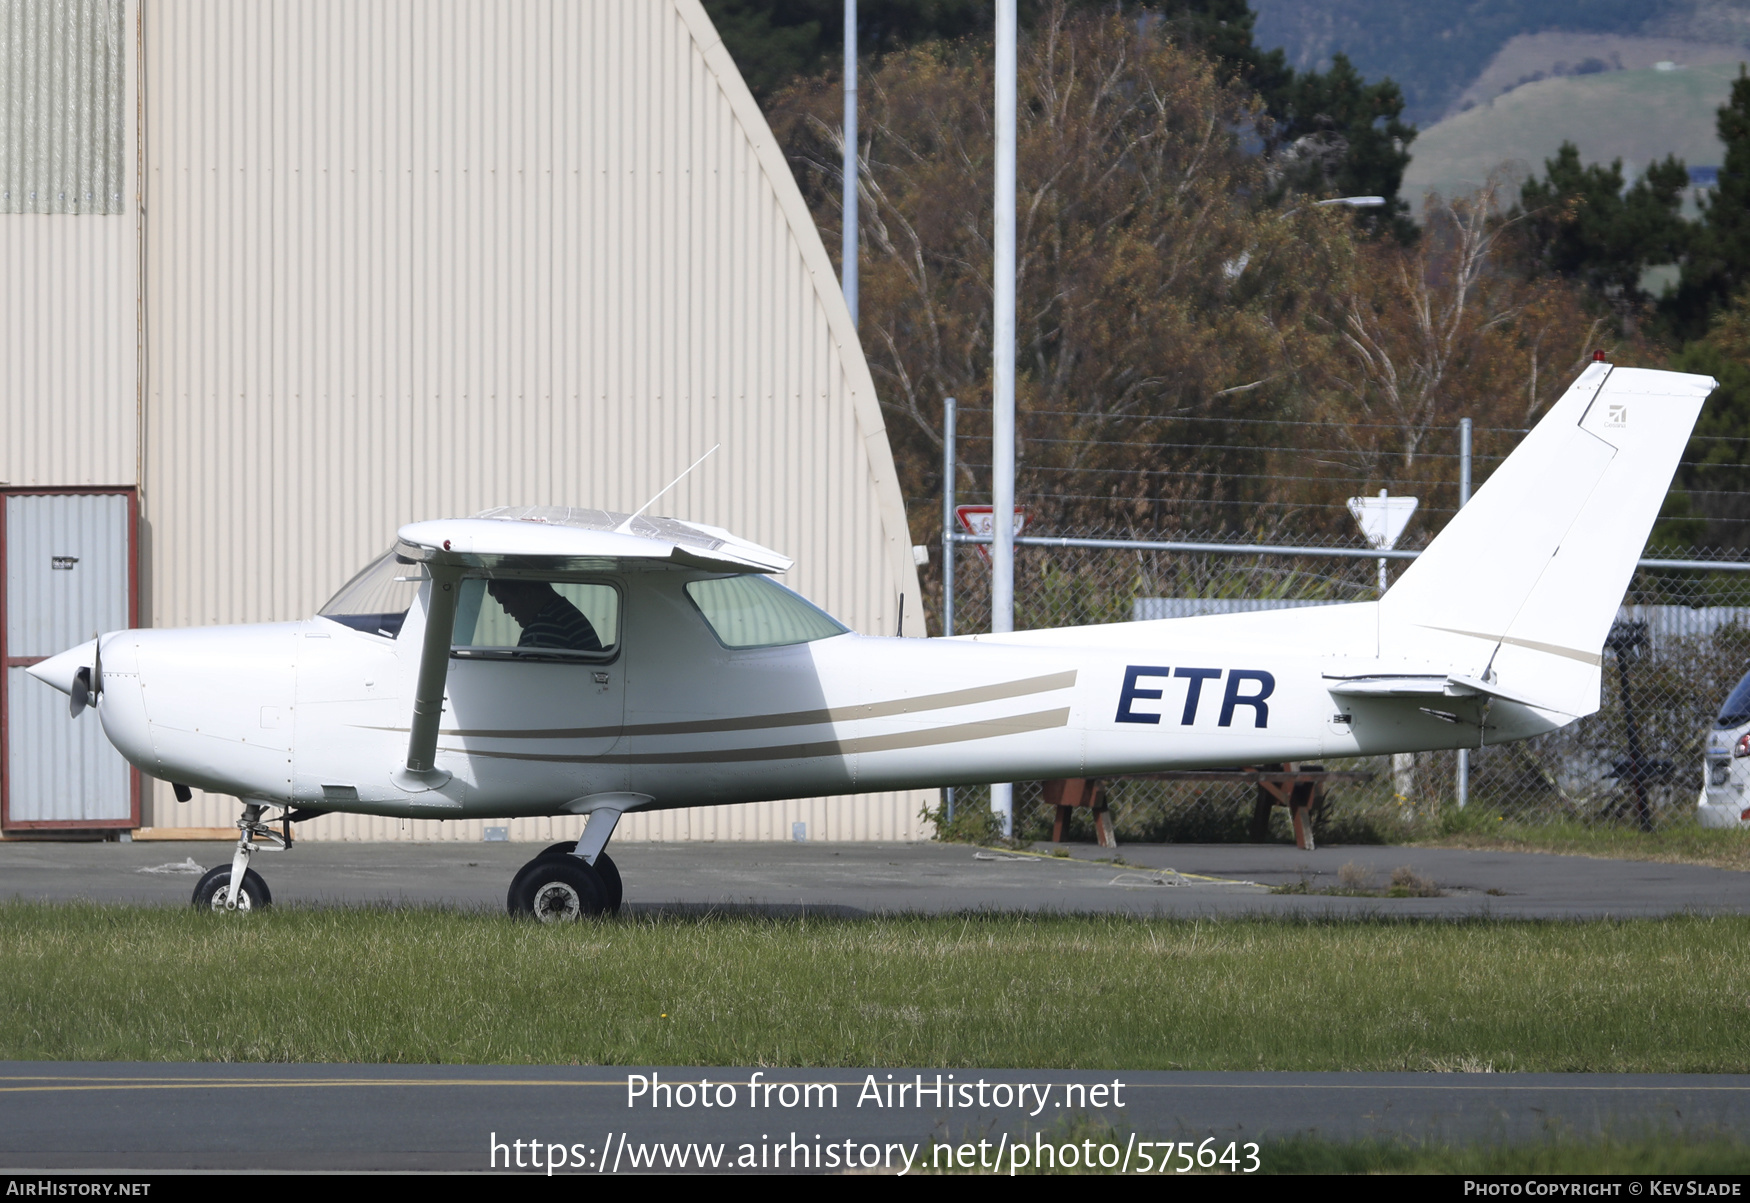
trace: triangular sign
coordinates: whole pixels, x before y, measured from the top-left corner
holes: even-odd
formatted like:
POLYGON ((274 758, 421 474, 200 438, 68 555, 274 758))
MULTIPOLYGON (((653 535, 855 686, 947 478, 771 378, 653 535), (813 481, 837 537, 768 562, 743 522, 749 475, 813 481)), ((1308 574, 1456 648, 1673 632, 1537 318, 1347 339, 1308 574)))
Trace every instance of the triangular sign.
POLYGON ((1413 515, 1418 503, 1417 498, 1404 496, 1388 496, 1384 490, 1377 496, 1349 498, 1347 507, 1360 526, 1364 536, 1372 548, 1384 550, 1393 548, 1413 515))

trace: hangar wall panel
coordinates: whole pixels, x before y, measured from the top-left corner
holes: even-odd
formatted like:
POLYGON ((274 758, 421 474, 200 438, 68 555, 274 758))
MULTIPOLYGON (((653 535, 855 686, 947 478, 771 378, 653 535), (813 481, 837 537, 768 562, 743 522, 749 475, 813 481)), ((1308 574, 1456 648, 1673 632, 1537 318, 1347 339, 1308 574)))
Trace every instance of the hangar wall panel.
POLYGON ((137 225, 134 209, 133 158, 122 150, 133 145, 138 106, 131 104, 136 21, 123 21, 120 0, 0 0, 0 194, 0 309, 0 483, 16 486, 125 485, 137 483, 138 348, 137 225), (92 203, 82 202, 81 186, 93 192, 92 203))
MULTIPOLYGON (((797 558, 788 582, 863 632, 892 632, 902 590, 917 633, 922 616, 900 496, 873 389, 829 261, 775 142, 696 0, 154 0, 145 11, 148 382, 144 502, 154 541, 147 595, 156 627, 305 617, 409 521, 529 502, 634 509, 715 442, 724 449, 662 502, 657 511, 722 525, 797 558)), ((920 796, 907 794, 630 818, 626 838, 788 838, 791 821, 808 821, 813 838, 915 837, 920 796)), ((480 835, 479 825, 328 818, 307 825, 312 836, 480 835)), ((226 798, 176 806, 160 790, 155 819, 162 826, 228 823, 236 807, 226 798)))
POLYGON ((122 214, 127 183, 126 26, 124 0, 0 0, 0 214, 122 214))

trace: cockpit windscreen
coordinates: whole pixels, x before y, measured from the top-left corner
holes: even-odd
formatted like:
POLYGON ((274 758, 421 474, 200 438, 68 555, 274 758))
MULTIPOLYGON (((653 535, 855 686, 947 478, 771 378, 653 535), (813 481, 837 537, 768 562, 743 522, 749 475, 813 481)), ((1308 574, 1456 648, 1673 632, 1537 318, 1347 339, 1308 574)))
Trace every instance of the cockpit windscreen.
POLYGON ((422 583, 427 578, 419 564, 400 564, 392 550, 377 558, 345 584, 318 612, 320 616, 365 633, 391 638, 397 637, 422 583))

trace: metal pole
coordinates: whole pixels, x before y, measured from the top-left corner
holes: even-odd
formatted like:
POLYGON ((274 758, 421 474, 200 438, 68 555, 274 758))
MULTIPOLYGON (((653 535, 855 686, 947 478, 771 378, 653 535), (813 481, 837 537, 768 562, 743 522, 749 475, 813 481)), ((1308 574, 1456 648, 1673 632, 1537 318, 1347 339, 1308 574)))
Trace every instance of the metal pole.
POLYGON ((858 203, 859 190, 857 108, 857 0, 845 0, 844 59, 844 121, 843 182, 842 287, 854 328, 858 323, 858 282, 859 248, 858 203))
MULTIPOLYGON (((1377 560, 1378 588, 1379 594, 1383 597, 1389 586, 1387 576, 1387 562, 1384 557, 1377 560)), ((1379 496, 1385 499, 1388 495, 1388 491, 1382 487, 1379 496)))
MULTIPOLYGON (((951 637, 954 632, 954 578, 957 547, 955 540, 956 448, 956 399, 948 396, 944 402, 943 451, 942 626, 943 637, 951 637)), ((952 823, 955 813, 955 789, 948 786, 944 791, 944 806, 947 820, 952 823)))
MULTIPOLYGON (((1472 475, 1472 418, 1463 418, 1460 423, 1460 469, 1458 493, 1458 505, 1461 510, 1470 498, 1472 475)), ((1468 804, 1469 770, 1468 749, 1460 749, 1457 754, 1456 775, 1456 801, 1458 808, 1463 809, 1468 804)))
MULTIPOLYGON (((993 531, 991 601, 991 632, 1013 631, 1015 462, 1016 238, 1017 0, 997 0, 995 50, 995 144, 993 370, 993 531)), ((1000 783, 991 786, 991 807, 1000 820, 1004 837, 1013 835, 1012 784, 1000 783)))
POLYGON ((1460 472, 1458 505, 1461 509, 1470 499, 1472 484, 1472 435, 1473 429, 1472 418, 1463 418, 1460 423, 1460 472))
POLYGON ((954 594, 956 543, 955 539, 956 507, 956 398, 948 397, 944 403, 943 456, 942 563, 942 632, 944 637, 952 637, 954 633, 954 594))
POLYGON ((1652 813, 1646 785, 1648 775, 1643 765, 1637 722, 1632 702, 1628 670, 1628 662, 1631 652, 1624 646, 1617 651, 1620 695, 1623 708, 1628 751, 1628 773, 1636 800, 1635 809, 1637 824, 1641 830, 1649 832, 1653 830, 1652 813))

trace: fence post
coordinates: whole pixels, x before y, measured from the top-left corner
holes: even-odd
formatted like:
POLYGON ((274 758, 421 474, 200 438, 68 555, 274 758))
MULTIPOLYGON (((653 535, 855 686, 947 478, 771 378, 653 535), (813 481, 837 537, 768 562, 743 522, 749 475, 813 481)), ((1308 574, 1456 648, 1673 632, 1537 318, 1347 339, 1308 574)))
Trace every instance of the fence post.
POLYGON ((954 635, 954 607, 956 460, 956 398, 946 397, 944 404, 943 455, 942 565, 943 598, 942 609, 942 629, 944 638, 954 635))
MULTIPOLYGON (((1462 418, 1459 425, 1460 445, 1460 470, 1458 492, 1458 506, 1460 510, 1468 502, 1471 490, 1472 470, 1472 418, 1462 418)), ((1468 802, 1469 768, 1468 749, 1459 749, 1457 755, 1455 782, 1457 808, 1464 809, 1468 802)))
MULTIPOLYGON (((954 540, 955 528, 956 464, 956 399, 950 396, 944 399, 943 455, 942 566, 942 631, 944 638, 954 635, 954 596, 956 545, 954 540)), ((944 804, 947 821, 953 821, 955 808, 955 792, 953 786, 944 789, 944 804)))

